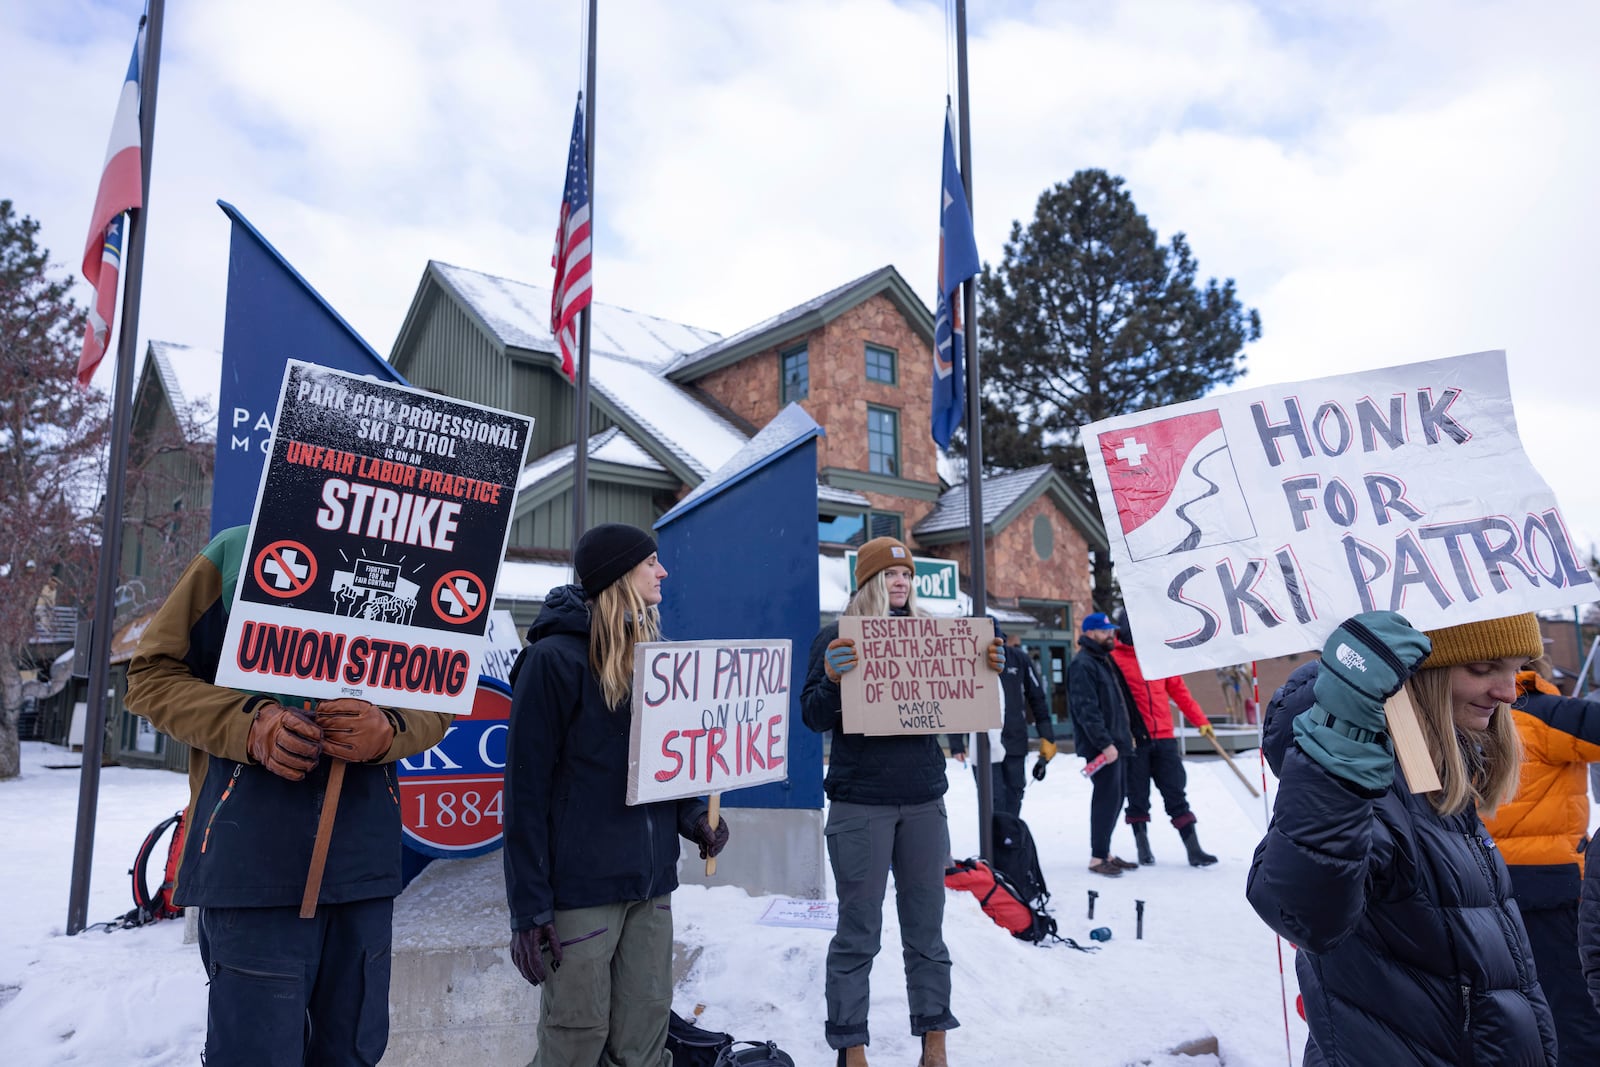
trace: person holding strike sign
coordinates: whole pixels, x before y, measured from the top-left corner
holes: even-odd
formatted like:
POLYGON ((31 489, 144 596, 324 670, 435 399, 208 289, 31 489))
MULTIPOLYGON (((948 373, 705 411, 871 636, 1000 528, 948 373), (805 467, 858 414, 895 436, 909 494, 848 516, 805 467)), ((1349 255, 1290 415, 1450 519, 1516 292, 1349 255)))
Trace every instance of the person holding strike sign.
POLYGON ((665 1049, 671 1005, 672 893, 677 887, 678 835, 698 843, 702 859, 719 855, 730 837, 725 820, 713 826, 702 798, 626 805, 634 645, 661 640, 658 609, 665 572, 650 534, 626 524, 605 524, 582 534, 573 555, 578 584, 552 589, 510 674, 513 690, 505 781, 504 863, 512 932, 511 957, 525 980, 541 989, 535 1067, 659 1067, 671 1061, 665 1049))
MULTIPOLYGON (((813 641, 801 703, 804 722, 816 732, 833 732, 824 789, 829 801, 825 835, 838 898, 838 923, 828 951, 825 976, 826 1040, 838 1053, 838 1065, 866 1067, 870 966, 880 946, 883 902, 892 863, 905 964, 911 1033, 922 1040, 921 1067, 946 1067, 945 1032, 960 1025, 950 1011, 951 961, 941 933, 945 899, 944 870, 951 850, 943 795, 947 788, 945 756, 934 734, 868 736, 844 731, 840 678, 859 664, 854 641, 839 637, 837 622, 824 626, 813 641)), ((915 600, 912 552, 899 540, 883 536, 866 542, 858 552, 855 571, 857 588, 842 614, 853 616, 923 616, 915 600)), ((997 674, 1004 666, 1002 642, 995 638, 986 660, 997 674)))
POLYGON ((1280 781, 1272 822, 1255 855, 1247 885, 1247 899, 1270 927, 1300 948, 1296 963, 1309 1030, 1304 1062, 1317 1065, 1493 1063, 1499 1067, 1556 1067, 1557 1038, 1508 871, 1479 817, 1513 795, 1521 751, 1508 703, 1517 699, 1516 672, 1543 649, 1537 619, 1528 614, 1419 632, 1394 611, 1355 615, 1333 631, 1319 660, 1298 669, 1273 697, 1264 720, 1264 751, 1280 781), (1441 787, 1414 794, 1396 767, 1385 701, 1405 688, 1441 787))

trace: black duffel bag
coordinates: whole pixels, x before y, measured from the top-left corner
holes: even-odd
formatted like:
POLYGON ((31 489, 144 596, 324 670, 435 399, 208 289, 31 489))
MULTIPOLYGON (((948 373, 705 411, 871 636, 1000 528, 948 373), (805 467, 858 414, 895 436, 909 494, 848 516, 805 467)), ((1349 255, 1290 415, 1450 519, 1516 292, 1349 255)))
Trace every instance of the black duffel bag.
POLYGON ((773 1042, 737 1041, 721 1049, 712 1067, 795 1067, 794 1060, 773 1042))
POLYGON ((672 1053, 674 1067, 715 1067, 724 1062, 721 1055, 730 1049, 734 1041, 730 1034, 706 1030, 673 1012, 670 1016, 666 1049, 672 1053))

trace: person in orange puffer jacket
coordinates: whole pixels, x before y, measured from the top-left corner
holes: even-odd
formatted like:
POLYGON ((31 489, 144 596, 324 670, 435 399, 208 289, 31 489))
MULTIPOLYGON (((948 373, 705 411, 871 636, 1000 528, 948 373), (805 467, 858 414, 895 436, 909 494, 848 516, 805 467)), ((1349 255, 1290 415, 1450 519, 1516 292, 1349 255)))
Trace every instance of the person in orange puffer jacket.
POLYGON ((1555 1018, 1561 1066, 1600 1063, 1600 1015, 1589 997, 1577 949, 1579 906, 1590 813, 1587 764, 1600 761, 1600 703, 1563 697, 1549 678, 1550 662, 1542 656, 1517 675, 1519 698, 1511 710, 1524 750, 1517 793, 1484 821, 1506 861, 1533 951, 1537 973, 1555 1018))
POLYGON ((1217 857, 1204 851, 1197 840, 1196 818, 1186 798, 1186 777, 1180 744, 1175 737, 1169 702, 1176 702, 1188 721, 1208 737, 1214 735, 1214 728, 1180 677, 1146 679, 1138 662, 1133 645, 1133 635, 1125 607, 1116 613, 1117 638, 1111 654, 1132 695, 1150 740, 1137 746, 1129 761, 1126 782, 1126 820, 1134 833, 1140 865, 1151 865, 1156 862, 1147 837, 1150 818, 1150 788, 1152 780, 1160 791, 1168 817, 1184 841, 1190 866, 1202 867, 1217 863, 1217 857))

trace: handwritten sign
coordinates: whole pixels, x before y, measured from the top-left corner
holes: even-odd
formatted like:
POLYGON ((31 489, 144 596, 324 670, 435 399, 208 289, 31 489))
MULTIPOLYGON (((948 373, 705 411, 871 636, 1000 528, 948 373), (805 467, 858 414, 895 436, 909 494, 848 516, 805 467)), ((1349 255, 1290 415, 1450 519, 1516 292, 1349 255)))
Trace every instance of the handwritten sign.
POLYGON ((788 775, 788 743, 791 721, 790 678, 791 642, 784 639, 768 641, 705 641, 644 643, 635 646, 627 803, 631 805, 700 795, 784 780, 788 775))
POLYGON ((772 901, 757 922, 762 925, 781 927, 826 930, 833 930, 837 927, 838 906, 836 901, 822 901, 787 898, 777 898, 772 901))
POLYGON ((1600 587, 1580 561, 1555 497, 1524 454, 1517 433, 1503 352, 1495 351, 1233 393, 1096 422, 1084 428, 1084 442, 1130 620, 1139 634, 1138 657, 1147 675, 1164 676, 1318 648, 1337 624, 1354 613, 1377 609, 1401 611, 1418 628, 1429 629, 1596 600, 1600 587))
POLYGON ((840 617, 838 635, 855 640, 859 665, 841 677, 843 724, 847 732, 874 735, 921 734, 986 730, 1001 726, 1001 677, 988 669, 985 657, 994 637, 992 621, 986 618, 840 617))
POLYGON ((483 660, 490 605, 509 533, 517 481, 533 424, 530 418, 293 360, 287 363, 270 445, 217 674, 218 685, 320 698, 351 696, 414 709, 470 714, 483 660))

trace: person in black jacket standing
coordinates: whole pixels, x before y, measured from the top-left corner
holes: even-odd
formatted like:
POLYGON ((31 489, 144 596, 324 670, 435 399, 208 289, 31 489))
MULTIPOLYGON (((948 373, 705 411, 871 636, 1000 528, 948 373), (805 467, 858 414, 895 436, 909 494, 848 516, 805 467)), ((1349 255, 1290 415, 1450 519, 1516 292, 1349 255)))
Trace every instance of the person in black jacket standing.
POLYGON ((664 1049, 670 1015, 673 928, 669 896, 677 887, 678 835, 700 844, 701 857, 717 856, 729 839, 727 822, 711 828, 705 802, 700 798, 626 805, 633 650, 635 643, 661 640, 657 607, 665 572, 649 534, 626 524, 605 524, 583 534, 573 556, 579 583, 552 590, 511 673, 513 692, 505 783, 504 863, 512 931, 511 958, 525 979, 542 990, 535 1067, 658 1067, 671 1061, 664 1049))
POLYGON ((1320 661, 1304 665, 1275 694, 1264 721, 1264 752, 1280 781, 1273 816, 1248 876, 1247 898, 1265 923, 1299 947, 1296 964, 1310 1034, 1303 1059, 1307 1066, 1396 1064, 1555 1067, 1558 1040, 1505 864, 1478 817, 1514 791, 1521 750, 1507 703, 1516 698, 1515 673, 1543 648, 1537 618, 1527 614, 1420 633, 1394 612, 1367 612, 1344 621, 1328 639, 1320 661), (1404 685, 1409 691, 1440 789, 1414 794, 1396 768, 1384 702, 1404 685))
MULTIPOLYGON (((1040 736, 1039 756, 1033 773, 1036 779, 1043 780, 1046 766, 1058 752, 1046 698, 1031 658, 1002 631, 998 620, 991 615, 996 638, 1004 642, 1004 668, 1002 673, 1003 715, 1000 742, 1001 753, 992 753, 993 811, 1019 817, 1027 781, 1025 766, 1029 743, 1029 723, 1034 724, 1040 736)), ((951 755, 966 763, 966 734, 950 734, 949 739, 951 755)))
MULTIPOLYGON (((839 1050, 838 1065, 866 1067, 870 968, 880 946, 883 903, 891 862, 894 870, 912 1034, 923 1038, 922 1067, 946 1067, 945 1032, 960 1025, 950 1011, 951 959, 941 934, 945 897, 944 873, 950 850, 944 795, 947 789, 945 756, 934 734, 869 736, 845 732, 842 721, 841 676, 858 665, 854 641, 838 636, 838 623, 829 623, 814 638, 801 702, 804 723, 814 730, 833 732, 824 789, 829 801, 825 835, 839 902, 839 919, 826 959, 827 1044, 839 1050)), ((854 616, 923 615, 915 601, 911 550, 898 540, 886 537, 870 540, 859 549, 855 573, 857 589, 842 614, 854 616)), ((998 639, 989 651, 990 668, 999 671, 1002 661, 998 639)))
POLYGON ((1090 819, 1091 873, 1118 878, 1124 871, 1137 870, 1139 866, 1111 854, 1111 839, 1125 796, 1125 773, 1119 757, 1132 754, 1135 747, 1135 719, 1139 733, 1144 733, 1142 720, 1133 709, 1133 700, 1111 654, 1116 638, 1116 625, 1104 612, 1087 615, 1081 624, 1080 649, 1069 664, 1067 675, 1069 709, 1073 723, 1077 755, 1091 761, 1103 756, 1107 762, 1093 774, 1090 819))

